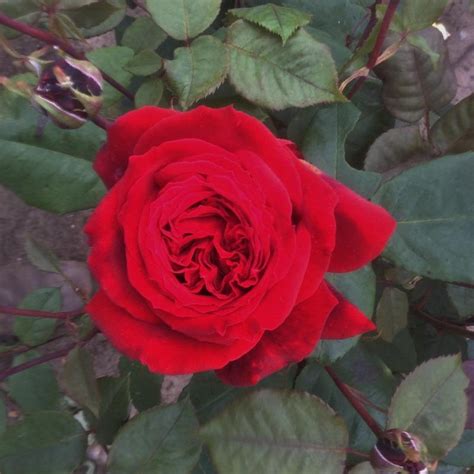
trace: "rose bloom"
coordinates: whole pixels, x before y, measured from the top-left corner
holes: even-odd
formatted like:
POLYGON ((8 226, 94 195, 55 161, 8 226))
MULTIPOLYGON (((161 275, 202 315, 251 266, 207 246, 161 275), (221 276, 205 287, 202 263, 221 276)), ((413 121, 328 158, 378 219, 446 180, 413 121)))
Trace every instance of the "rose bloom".
POLYGON ((110 189, 86 225, 91 247, 89 263, 100 288, 86 308, 96 324, 118 350, 161 374, 181 374, 212 370, 225 382, 236 385, 250 385, 294 362, 299 362, 311 353, 320 339, 342 339, 375 329, 371 321, 323 279, 326 272, 351 272, 368 263, 380 253, 394 230, 395 222, 385 210, 369 202, 302 159, 291 142, 277 138, 258 120, 231 107, 216 109, 200 107, 186 113, 153 107, 143 107, 119 118, 108 131, 108 140, 95 161, 95 169, 110 189))

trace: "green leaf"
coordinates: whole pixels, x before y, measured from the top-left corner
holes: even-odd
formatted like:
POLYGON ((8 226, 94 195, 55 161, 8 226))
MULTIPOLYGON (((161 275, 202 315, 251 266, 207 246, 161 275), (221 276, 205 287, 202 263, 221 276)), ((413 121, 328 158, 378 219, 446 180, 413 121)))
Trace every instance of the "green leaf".
POLYGON ((217 474, 215 469, 211 461, 210 456, 207 449, 203 449, 201 453, 200 459, 191 474, 217 474))
POLYGON ((99 442, 104 445, 112 444, 114 438, 119 429, 128 420, 130 401, 130 378, 128 375, 120 378, 112 377, 104 377, 98 380, 100 395, 99 415, 96 428, 96 435, 99 442))
MULTIPOLYGON (((372 317, 375 301, 376 279, 375 274, 370 266, 366 266, 356 271, 348 273, 329 273, 325 275, 329 282, 350 301, 354 304, 365 314, 370 318, 372 317)), ((330 364, 340 358, 356 345, 360 338, 360 335, 355 337, 339 340, 321 340, 316 347, 312 355, 322 361, 330 364)))
POLYGON ((444 458, 445 462, 451 465, 465 467, 470 467, 474 466, 474 429, 468 429, 464 431, 464 432, 459 442, 455 448, 449 452, 448 456, 444 458))
POLYGON ((474 314, 474 289, 461 286, 448 284, 447 287, 447 293, 450 301, 453 305, 462 319, 466 319, 472 317, 474 314))
POLYGON ((109 474, 134 474, 139 472, 143 474, 188 474, 199 460, 201 445, 197 437, 198 423, 189 400, 186 400, 173 405, 157 407, 141 413, 125 425, 115 439, 110 451, 109 462, 109 474))
POLYGON ((311 15, 295 9, 280 6, 270 3, 263 5, 250 8, 243 8, 228 10, 234 17, 239 18, 258 25, 279 36, 282 40, 283 44, 292 36, 297 29, 308 24, 311 19, 311 15))
MULTIPOLYGON (((100 69, 112 77, 124 87, 128 87, 132 79, 133 75, 124 68, 134 55, 134 51, 130 48, 122 46, 112 46, 110 47, 98 48, 86 54, 88 60, 90 61, 100 69)), ((104 104, 102 112, 111 114, 123 98, 122 94, 114 88, 109 83, 104 83, 103 98, 104 96, 104 104)))
POLYGON ((87 447, 86 434, 76 420, 70 415, 63 412, 43 411, 29 415, 22 421, 10 426, 0 437, 0 471, 4 474, 64 474, 72 472, 82 461, 87 447))
POLYGON ((136 53, 146 49, 155 50, 163 43, 167 36, 165 32, 160 28, 156 24, 150 17, 139 17, 126 29, 121 42, 122 46, 125 46, 134 50, 136 53))
POLYGON ((95 376, 92 357, 90 353, 85 349, 78 347, 69 353, 63 368, 61 375, 61 383, 69 397, 71 398, 81 406, 87 408, 97 417, 99 416, 100 398, 100 394, 97 381, 95 376))
POLYGON ((405 292, 393 287, 388 287, 383 290, 382 295, 378 303, 376 311, 376 318, 377 328, 382 339, 388 342, 392 342, 397 334, 406 327, 408 314, 409 305, 408 298, 405 292))
POLYGON ((37 268, 45 272, 60 273, 61 271, 60 266, 60 262, 58 258, 51 249, 47 247, 40 242, 28 235, 25 240, 25 248, 29 261, 37 268))
MULTIPOLYGON (((28 24, 33 24, 37 22, 41 16, 40 7, 36 0, 9 0, 1 2, 1 12, 10 18, 28 24)), ((0 25, 0 34, 4 35, 8 38, 14 38, 20 34, 16 31, 0 25)))
POLYGON ((228 30, 226 43, 230 50, 230 80, 240 94, 252 102, 272 109, 279 110, 292 106, 301 107, 326 102, 345 101, 344 97, 337 89, 337 77, 334 62, 326 45, 318 42, 303 30, 299 30, 283 47, 279 38, 239 19, 228 30))
POLYGON ((462 369, 462 361, 459 355, 433 359, 422 364, 403 381, 398 388, 392 400, 387 421, 387 428, 396 428, 408 431, 420 437, 427 447, 430 456, 434 459, 440 459, 452 448, 458 443, 463 432, 467 414, 466 396, 464 392, 469 382, 462 369))
POLYGON ((290 124, 288 133, 291 139, 296 142, 306 159, 319 168, 364 196, 371 196, 380 182, 380 176, 375 173, 366 172, 352 168, 345 160, 345 141, 349 133, 354 127, 360 115, 358 109, 350 103, 346 103, 312 108, 301 111, 297 114, 290 124))
POLYGON ((148 76, 156 72, 161 68, 162 64, 162 60, 160 56, 150 49, 144 49, 138 53, 126 64, 124 68, 128 71, 135 75, 140 76, 148 76))
POLYGON ((220 40, 210 36, 201 36, 192 42, 190 47, 177 48, 175 51, 175 60, 165 62, 165 67, 168 79, 173 89, 178 95, 181 106, 186 109, 196 101, 212 93, 224 80, 227 74, 229 60, 227 50, 220 40))
POLYGON ((417 31, 431 26, 433 23, 437 21, 444 11, 447 5, 449 0, 418 0, 414 1, 410 0, 403 0, 399 10, 399 16, 406 30, 411 31, 417 31))
MULTIPOLYGON (((407 42, 403 42, 399 49, 392 57, 375 68, 375 72, 384 82, 383 93, 384 101, 387 108, 397 119, 412 123, 418 121, 429 111, 442 112, 443 108, 448 105, 455 96, 457 85, 452 66, 450 65, 446 46, 441 33, 435 28, 430 28, 421 33, 431 50, 440 55, 439 63, 434 66, 430 56, 407 42)), ((384 44, 385 49, 400 39, 399 34, 393 33, 388 35, 387 39, 384 44)))
POLYGON ((79 8, 73 8, 64 10, 74 23, 80 30, 84 36, 88 37, 99 36, 115 28, 123 19, 126 13, 126 0, 101 0, 99 1, 87 4, 79 8))
POLYGON ((308 394, 285 391, 262 390, 253 393, 236 403, 201 428, 201 436, 209 447, 212 459, 220 473, 231 474, 258 472, 263 474, 281 472, 288 474, 302 474, 318 472, 339 474, 342 470, 346 455, 347 431, 343 421, 326 405, 317 398, 308 394))
MULTIPOLYGON (((9 394, 21 408, 26 413, 34 412, 40 410, 58 409, 61 396, 54 372, 50 365, 42 364, 16 374, 9 377, 7 385, 9 394)), ((14 360, 14 365, 22 364, 39 356, 38 353, 30 351, 26 354, 18 355, 14 360)))
POLYGON ((457 281, 474 282, 474 242, 472 238, 474 231, 474 202, 471 198, 472 178, 474 171, 474 153, 468 153, 461 155, 444 157, 411 169, 382 185, 373 200, 387 209, 398 222, 397 230, 383 254, 397 265, 415 273, 446 281, 457 281))
POLYGON ((448 153, 457 153, 469 151, 474 148, 474 94, 471 94, 453 107, 434 124, 430 132, 430 139, 432 144, 438 155, 442 155, 448 153))
POLYGON ((83 159, 35 146, 28 145, 17 141, 11 141, 0 139, 0 183, 13 191, 28 204, 53 212, 64 213, 94 207, 104 194, 104 186, 92 169, 91 163, 83 159))
POLYGON ((163 93, 163 82, 159 79, 155 77, 152 77, 145 80, 139 88, 135 94, 135 105, 137 109, 146 105, 152 105, 156 106, 160 103, 163 93))
POLYGON ((0 399, 0 435, 6 430, 7 424, 7 409, 3 398, 1 396, 0 399))
POLYGON ((429 160, 430 156, 430 151, 427 143, 423 141, 418 126, 410 126, 406 127, 394 128, 379 136, 372 145, 369 150, 365 161, 364 168, 369 171, 384 173, 391 171, 400 171, 421 162, 429 160))
POLYGON ((161 385, 163 380, 163 376, 149 372, 148 368, 138 362, 122 357, 119 363, 119 367, 121 375, 129 374, 130 380, 130 392, 132 401, 136 409, 140 411, 146 410, 160 404, 160 397, 161 385))
MULTIPOLYGON (((15 317, 14 328, 15 335, 19 338, 21 342, 27 345, 32 346, 40 344, 49 340, 55 330, 57 323, 56 319, 30 317, 15 317)), ((43 288, 34 291, 25 297, 20 304, 18 308, 53 312, 60 311, 61 307, 61 294, 59 288, 43 288)))
POLYGON ((146 0, 146 6, 154 21, 170 36, 178 40, 187 40, 193 38, 201 33, 208 28, 217 16, 220 8, 221 0, 182 0, 179 2, 172 0, 146 0))
POLYGON ((376 474, 376 472, 371 465, 369 461, 368 461, 355 465, 349 472, 349 474, 376 474))

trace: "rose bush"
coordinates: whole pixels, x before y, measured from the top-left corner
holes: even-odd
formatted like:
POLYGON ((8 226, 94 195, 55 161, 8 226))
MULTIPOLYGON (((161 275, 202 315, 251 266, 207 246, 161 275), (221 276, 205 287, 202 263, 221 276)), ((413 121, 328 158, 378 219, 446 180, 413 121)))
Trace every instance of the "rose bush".
POLYGON ((350 272, 368 263, 381 252, 395 227, 394 221, 384 209, 369 202, 303 160, 291 142, 278 139, 256 119, 232 108, 214 109, 199 107, 189 112, 179 112, 153 107, 144 107, 120 117, 109 130, 107 142, 96 159, 95 169, 110 189, 86 225, 91 247, 89 262, 100 288, 87 308, 97 325, 120 351, 162 374, 181 374, 215 369, 222 380, 235 385, 250 385, 291 363, 300 361, 311 352, 320 339, 339 339, 353 336, 375 329, 371 321, 324 280, 325 272, 350 272))

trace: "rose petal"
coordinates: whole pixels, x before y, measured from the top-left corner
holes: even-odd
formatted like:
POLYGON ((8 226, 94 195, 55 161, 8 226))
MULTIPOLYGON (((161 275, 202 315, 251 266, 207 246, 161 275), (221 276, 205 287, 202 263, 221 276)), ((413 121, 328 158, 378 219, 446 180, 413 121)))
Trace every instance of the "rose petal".
POLYGON ((295 307, 290 315, 284 323, 274 331, 266 332, 258 344, 247 354, 216 372, 220 379, 229 384, 240 386, 253 385, 257 383, 263 378, 281 369, 291 363, 300 361, 310 354, 321 337, 328 316, 337 304, 337 300, 324 281, 314 295, 295 307))
POLYGON ((351 337, 375 330, 376 326, 367 316, 341 294, 331 287, 330 289, 339 302, 329 316, 321 337, 323 339, 342 339, 351 337))
POLYGON ((388 212, 381 207, 370 202, 327 175, 323 175, 325 180, 330 184, 339 197, 339 202, 336 208, 336 244, 329 267, 328 272, 351 272, 367 264, 380 254, 395 230, 396 222, 388 212))
POLYGON ((180 113, 169 109, 164 109, 150 106, 146 106, 123 115, 116 120, 108 130, 108 138, 106 144, 101 148, 93 165, 94 169, 104 182, 109 189, 121 178, 127 168, 129 157, 133 154, 133 150, 137 142, 144 133, 163 119, 180 113))
POLYGON ((185 374, 215 369, 223 366, 247 352, 254 346, 256 342, 238 341, 231 345, 212 344, 198 341, 171 330, 164 323, 150 324, 133 318, 125 311, 116 305, 106 296, 104 292, 99 290, 87 306, 87 310, 95 323, 117 349, 129 357, 138 360, 153 372, 171 375, 185 374))

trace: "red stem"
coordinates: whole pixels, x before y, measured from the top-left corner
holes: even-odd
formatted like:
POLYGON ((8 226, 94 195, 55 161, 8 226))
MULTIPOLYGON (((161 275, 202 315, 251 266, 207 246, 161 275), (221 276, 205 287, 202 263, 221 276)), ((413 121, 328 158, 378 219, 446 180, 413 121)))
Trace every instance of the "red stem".
MULTIPOLYGON (((1 24, 24 34, 37 39, 45 43, 56 46, 72 57, 79 60, 87 60, 86 55, 82 52, 77 50, 70 44, 66 41, 48 32, 10 18, 0 12, 0 24, 1 24)), ((123 86, 103 71, 101 71, 104 80, 132 101, 134 100, 134 95, 123 86)))
POLYGON ((383 430, 373 418, 360 401, 356 398, 354 396, 352 392, 348 387, 348 386, 341 381, 333 369, 329 366, 325 366, 325 370, 332 379, 336 385, 343 394, 347 399, 352 406, 366 423, 377 438, 383 437, 383 430))
POLYGON ((370 35, 376 23, 376 7, 380 4, 382 0, 377 0, 371 5, 370 10, 371 14, 369 20, 365 29, 360 38, 356 47, 356 50, 360 48, 363 45, 370 35))
POLYGON ((456 334, 469 339, 474 339, 474 332, 467 329, 458 325, 433 317, 415 305, 412 309, 415 315, 420 318, 428 322, 433 326, 439 330, 443 330, 451 333, 456 334))
POLYGON ((17 316, 36 317, 42 318, 57 319, 64 319, 73 318, 84 314, 84 307, 78 310, 61 312, 49 312, 45 311, 24 309, 9 307, 0 306, 0 314, 5 314, 17 316))
MULTIPOLYGON (((400 0, 390 0, 386 11, 373 49, 369 57, 366 67, 368 70, 372 70, 376 64, 379 57, 393 17, 399 4, 400 0)), ((367 76, 361 76, 356 82, 348 94, 348 98, 351 99, 362 86, 367 78, 367 76)))
POLYGON ((96 115, 95 117, 91 118, 91 120, 94 124, 103 129, 106 131, 108 130, 112 123, 100 115, 96 115))
POLYGON ((471 284, 463 282, 452 282, 452 284, 463 287, 467 288, 474 289, 474 284, 471 284))

